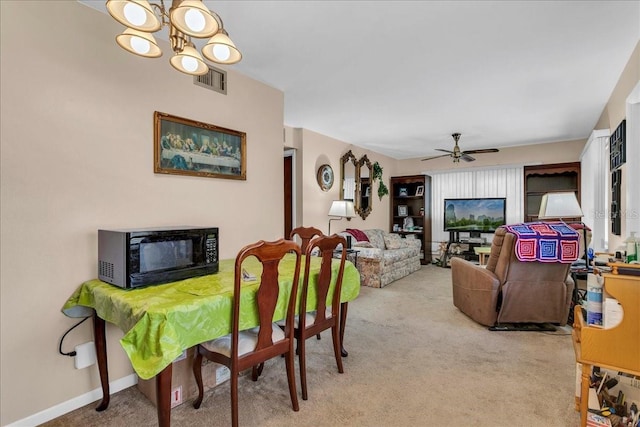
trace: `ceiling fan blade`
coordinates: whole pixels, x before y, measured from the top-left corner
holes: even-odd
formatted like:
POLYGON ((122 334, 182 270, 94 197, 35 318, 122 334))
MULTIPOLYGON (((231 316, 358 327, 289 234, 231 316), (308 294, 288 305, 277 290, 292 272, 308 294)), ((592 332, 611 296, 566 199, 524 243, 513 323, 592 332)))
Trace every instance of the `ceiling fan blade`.
POLYGON ((452 155, 448 154, 444 154, 446 155, 442 155, 426 158, 420 160, 423 161, 435 159, 445 157, 449 157, 452 155))
POLYGON ((453 154, 453 151, 442 149, 436 148, 435 150, 448 153, 453 154))
POLYGON ((480 149, 478 150, 473 150, 465 151, 464 154, 472 154, 491 153, 495 153, 500 151, 497 149, 480 149))
POLYGON ((464 153, 459 157, 462 159, 467 162, 475 161, 476 159, 470 156, 466 153, 464 153))

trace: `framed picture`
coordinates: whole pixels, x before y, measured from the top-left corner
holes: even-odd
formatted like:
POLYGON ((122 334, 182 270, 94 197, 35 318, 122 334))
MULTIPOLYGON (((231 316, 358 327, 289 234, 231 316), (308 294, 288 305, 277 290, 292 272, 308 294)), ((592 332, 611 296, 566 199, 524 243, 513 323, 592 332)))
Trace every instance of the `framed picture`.
POLYGON ((370 197, 370 186, 367 186, 365 190, 364 198, 365 197, 370 197))
POLYGON ((246 180, 246 133, 240 132, 155 111, 154 116, 154 173, 184 175, 241 180, 246 180))
POLYGON ((398 216, 408 216, 408 209, 407 205, 398 205, 398 216))
POLYGON ((399 197, 406 197, 408 196, 408 192, 407 188, 403 187, 399 188, 399 197))
POLYGON ((417 187, 415 196, 423 196, 424 194, 424 186, 421 185, 417 187))

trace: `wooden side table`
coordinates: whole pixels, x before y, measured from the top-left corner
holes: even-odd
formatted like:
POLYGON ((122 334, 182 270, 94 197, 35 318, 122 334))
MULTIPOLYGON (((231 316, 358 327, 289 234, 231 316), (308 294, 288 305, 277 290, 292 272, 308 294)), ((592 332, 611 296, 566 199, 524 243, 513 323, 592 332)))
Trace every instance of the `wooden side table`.
MULTIPOLYGON (((354 249, 346 249, 346 260, 347 260, 353 263, 353 265, 357 267, 357 265, 358 251, 354 249)), ((335 251, 334 254, 334 258, 340 258, 341 254, 341 251, 335 251)))
POLYGON ((483 246, 479 247, 473 247, 475 254, 479 256, 479 261, 480 265, 486 265, 487 261, 487 258, 491 251, 491 247, 489 246, 483 246))

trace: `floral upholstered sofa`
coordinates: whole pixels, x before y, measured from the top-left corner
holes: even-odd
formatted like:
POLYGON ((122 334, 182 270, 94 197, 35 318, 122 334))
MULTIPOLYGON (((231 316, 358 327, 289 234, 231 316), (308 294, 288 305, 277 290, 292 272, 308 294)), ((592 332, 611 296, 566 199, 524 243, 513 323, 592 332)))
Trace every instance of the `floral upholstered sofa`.
POLYGON ((420 269, 421 265, 420 258, 421 244, 419 240, 410 238, 406 239, 395 233, 388 233, 380 229, 358 230, 349 229, 339 234, 352 237, 352 249, 358 250, 357 263, 357 268, 361 276, 361 284, 365 286, 381 288, 420 269))

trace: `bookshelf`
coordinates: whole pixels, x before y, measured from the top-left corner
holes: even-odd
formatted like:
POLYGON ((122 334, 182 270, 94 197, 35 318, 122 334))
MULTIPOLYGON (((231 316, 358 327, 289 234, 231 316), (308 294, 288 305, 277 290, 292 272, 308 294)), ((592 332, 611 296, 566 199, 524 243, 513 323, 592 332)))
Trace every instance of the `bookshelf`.
MULTIPOLYGON (((579 203, 580 203, 580 162, 572 162, 570 163, 564 163, 530 166, 524 166, 524 221, 527 222, 537 221, 541 201, 544 194, 551 192, 575 192, 579 203)), ((571 220, 580 221, 582 218, 562 218, 565 220, 571 220)))
POLYGON ((431 248, 431 177, 426 175, 413 175, 413 176, 391 177, 390 182, 391 211, 390 216, 390 232, 397 233, 404 237, 412 236, 421 241, 421 264, 430 264, 432 259, 431 248), (413 229, 405 228, 405 222, 413 222, 413 229))

